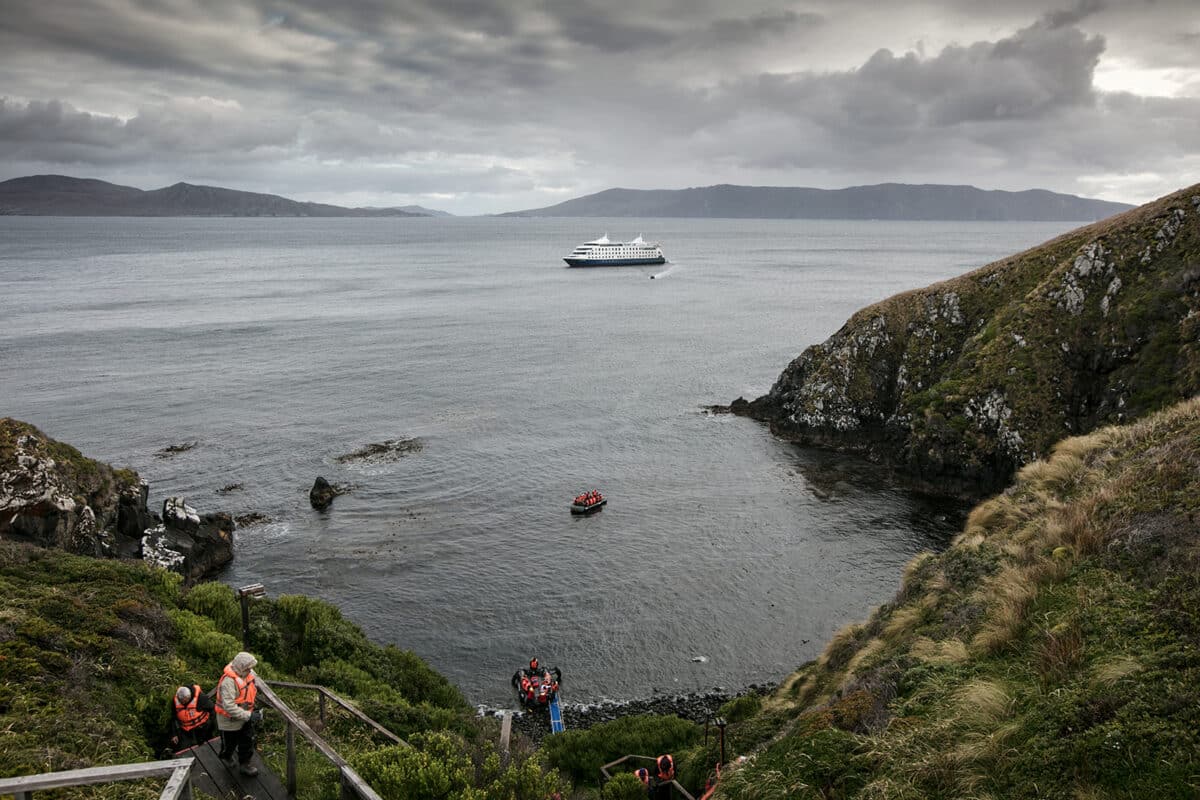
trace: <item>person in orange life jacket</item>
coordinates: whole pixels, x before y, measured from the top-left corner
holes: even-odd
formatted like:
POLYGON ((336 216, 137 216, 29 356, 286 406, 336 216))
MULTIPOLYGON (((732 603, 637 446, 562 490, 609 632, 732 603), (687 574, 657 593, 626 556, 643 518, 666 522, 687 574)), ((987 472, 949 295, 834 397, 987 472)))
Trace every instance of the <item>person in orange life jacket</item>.
POLYGON ((646 768, 639 768, 634 771, 634 774, 648 791, 650 787, 651 776, 649 772, 646 768))
POLYGON ((671 796, 671 783, 675 777, 675 767, 673 758, 669 753, 658 757, 655 767, 655 772, 648 787, 649 796, 655 800, 668 800, 671 796))
POLYGON ((262 710, 254 710, 257 691, 253 669, 258 659, 246 652, 239 652, 225 668, 217 686, 216 701, 217 724, 222 740, 220 758, 229 763, 236 753, 241 773, 247 775, 255 775, 259 771, 250 763, 255 751, 255 726, 262 720, 262 710))
POLYGON ((174 749, 181 750, 205 742, 212 737, 213 732, 215 704, 212 698, 202 692, 199 685, 179 687, 172 702, 173 708, 170 740, 174 749))

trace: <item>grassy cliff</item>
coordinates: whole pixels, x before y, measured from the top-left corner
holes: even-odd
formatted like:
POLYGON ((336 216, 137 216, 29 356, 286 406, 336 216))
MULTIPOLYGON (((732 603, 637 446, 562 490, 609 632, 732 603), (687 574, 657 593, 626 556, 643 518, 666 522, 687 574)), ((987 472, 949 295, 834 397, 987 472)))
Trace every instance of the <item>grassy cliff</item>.
POLYGON ((902 294, 859 311, 828 341, 808 349, 788 366, 768 394, 750 403, 736 402, 732 409, 769 421, 777 433, 798 442, 868 452, 922 483, 973 493, 1001 488, 1021 465, 1042 456, 1062 437, 1088 432, 1101 425, 1135 419, 1200 391, 1200 184, 943 283, 902 294))
MULTIPOLYGON (((1010 489, 978 506, 949 550, 919 557, 908 566, 900 593, 865 622, 842 629, 819 659, 798 669, 762 707, 730 707, 732 748, 749 758, 725 774, 717 796, 731 798, 1193 798, 1200 792, 1200 447, 1200 397, 1124 427, 1108 427, 1058 443, 1049 458, 1024 466, 1010 489)), ((710 752, 687 751, 683 761, 711 762, 710 752)))

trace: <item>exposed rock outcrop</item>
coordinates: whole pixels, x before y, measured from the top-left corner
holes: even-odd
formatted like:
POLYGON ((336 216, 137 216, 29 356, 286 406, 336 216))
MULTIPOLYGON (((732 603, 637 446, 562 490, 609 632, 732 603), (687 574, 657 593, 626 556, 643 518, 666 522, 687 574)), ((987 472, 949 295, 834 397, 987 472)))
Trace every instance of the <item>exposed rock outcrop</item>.
POLYGON ((394 461, 408 454, 420 452, 423 448, 423 442, 416 438, 403 438, 377 443, 370 443, 353 452, 341 455, 336 458, 337 463, 368 462, 379 462, 394 461))
POLYGON ((729 410, 769 422, 774 432, 795 442, 861 452, 892 465, 925 486, 947 493, 976 494, 1000 488, 1019 466, 1047 453, 1054 441, 1110 423, 1136 418, 1200 391, 1200 189, 1199 185, 1064 236, 961 277, 889 299, 858 312, 826 342, 809 348, 786 368, 768 394, 753 401, 735 400, 729 410))
POLYGON ((188 581, 194 581, 217 571, 232 560, 234 521, 227 513, 207 513, 202 516, 182 498, 171 497, 164 501, 161 523, 145 531, 142 541, 142 552, 144 560, 181 573, 188 581))
POLYGON ((333 499, 342 494, 348 493, 352 488, 339 484, 332 484, 323 477, 318 476, 310 490, 309 496, 312 507, 318 510, 324 510, 332 503, 333 499))
POLYGON ((77 449, 49 438, 32 425, 4 417, 0 422, 0 536, 88 556, 144 559, 178 571, 191 581, 210 574, 231 561, 233 521, 227 514, 207 514, 202 517, 181 500, 171 499, 164 504, 164 522, 147 508, 149 487, 133 470, 117 469, 83 456, 77 449))

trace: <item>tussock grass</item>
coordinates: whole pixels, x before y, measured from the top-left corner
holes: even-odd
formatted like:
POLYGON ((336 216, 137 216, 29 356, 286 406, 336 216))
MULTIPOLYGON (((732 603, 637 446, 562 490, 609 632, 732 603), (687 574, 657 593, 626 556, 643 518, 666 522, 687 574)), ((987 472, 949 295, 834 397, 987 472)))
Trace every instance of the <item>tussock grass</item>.
POLYGON ((1126 655, 1110 658, 1100 663, 1092 671, 1092 683, 1104 689, 1111 689, 1115 687, 1122 681, 1134 675, 1143 669, 1143 665, 1136 657, 1126 655))
POLYGON ((982 535, 986 536, 991 533, 1006 527, 1016 514, 1016 504, 1007 495, 1000 495, 978 505, 970 512, 964 527, 964 536, 982 535))
POLYGON ((1036 664, 1039 676, 1044 686, 1049 686, 1066 680, 1078 669, 1083 659, 1084 647, 1084 635, 1077 622, 1060 624, 1048 630, 1043 631, 1036 652, 1036 664))
POLYGON ((1072 548, 1075 553, 1086 556, 1098 553, 1106 542, 1106 531, 1098 518, 1097 506, 1102 505, 1106 498, 1099 498, 1090 502, 1073 505, 1058 512, 1057 518, 1062 527, 1061 541, 1072 548))
POLYGON ((846 667, 846 671, 848 675, 852 675, 856 674, 860 667, 870 659, 881 652, 885 647, 885 642, 879 638, 874 638, 869 641, 856 652, 846 667))
POLYGON ((882 634, 882 638, 891 642, 896 642, 910 637, 926 618, 935 601, 934 596, 927 595, 919 602, 910 604, 895 610, 891 615, 884 627, 882 634))
POLYGON ((1032 462, 1023 467, 1017 474, 1017 480, 1026 484, 1030 491, 1041 489, 1048 489, 1058 493, 1072 484, 1085 465, 1083 460, 1076 455, 1064 454, 1032 462))
POLYGON ((845 626, 835 634, 818 660, 818 664, 822 667, 839 670, 847 664, 861 645, 865 635, 865 626, 857 623, 852 623, 845 626))
POLYGON ((955 692, 953 699, 956 708, 957 718, 968 730, 989 730, 995 728, 999 722, 1007 718, 1012 713, 1013 699, 1006 687, 999 682, 982 678, 977 678, 966 683, 955 692))
POLYGON ((936 665, 951 665, 965 663, 969 658, 969 654, 966 644, 958 638, 952 638, 940 641, 935 641, 927 637, 918 637, 914 642, 909 652, 914 657, 926 663, 936 665))
POLYGON ((973 647, 989 655, 994 654, 1010 646, 1025 626, 1027 609, 1038 593, 1037 585, 1025 570, 1009 565, 988 581, 980 593, 982 600, 991 602, 988 615, 972 642, 973 647))

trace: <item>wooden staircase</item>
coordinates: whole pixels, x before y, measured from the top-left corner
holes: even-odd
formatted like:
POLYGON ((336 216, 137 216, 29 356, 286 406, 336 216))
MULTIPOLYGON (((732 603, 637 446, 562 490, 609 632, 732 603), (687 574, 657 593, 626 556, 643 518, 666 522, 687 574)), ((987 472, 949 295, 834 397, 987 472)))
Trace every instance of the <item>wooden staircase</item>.
MULTIPOLYGON (((160 777, 169 778, 159 800, 193 800, 196 792, 221 800, 294 800, 297 789, 295 736, 297 732, 338 769, 342 800, 383 800, 338 753, 277 695, 268 682, 258 676, 258 697, 286 720, 286 773, 283 781, 255 754, 251 763, 259 769, 256 776, 243 776, 236 766, 230 767, 219 760, 220 739, 214 739, 178 753, 175 759, 137 764, 114 765, 12 778, 0 778, 0 799, 31 800, 34 791, 160 777)), ((407 747, 407 743, 327 688, 315 685, 275 682, 276 687, 318 691, 321 721, 325 720, 327 701, 342 708, 392 742, 407 747)))

